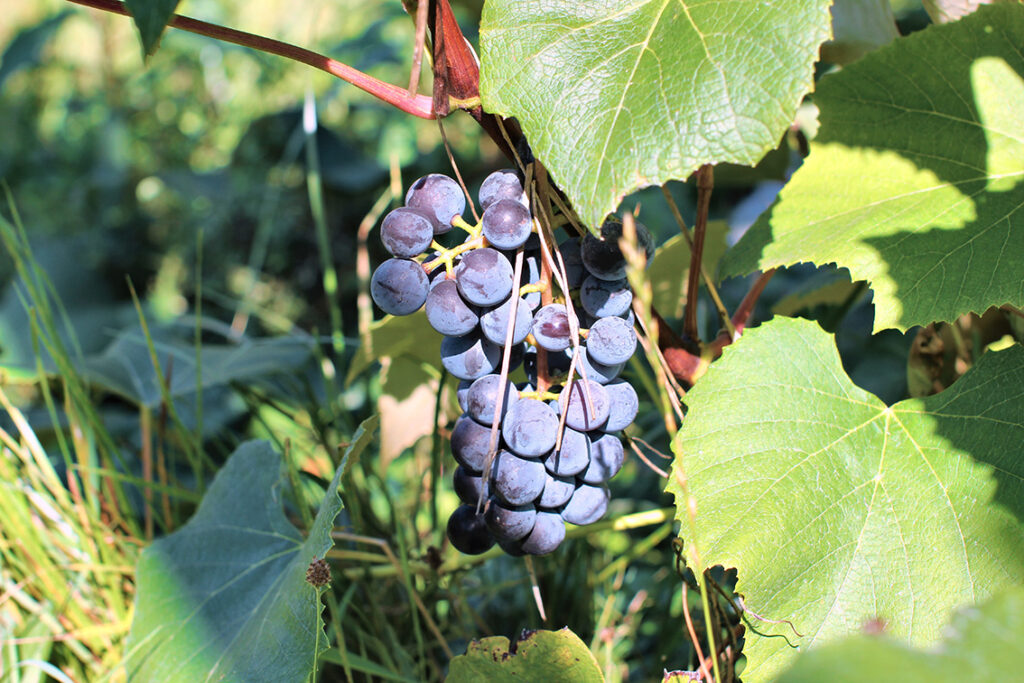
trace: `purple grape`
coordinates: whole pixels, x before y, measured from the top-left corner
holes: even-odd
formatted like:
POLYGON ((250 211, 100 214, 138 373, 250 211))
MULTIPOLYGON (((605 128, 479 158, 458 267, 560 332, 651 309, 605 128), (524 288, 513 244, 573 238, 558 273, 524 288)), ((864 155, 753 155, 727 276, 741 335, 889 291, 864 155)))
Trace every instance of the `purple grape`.
POLYGON ((547 454, 555 445, 559 423, 558 415, 544 402, 529 398, 521 398, 507 411, 502 424, 502 435, 510 450, 524 458, 535 458, 547 454))
POLYGON ((617 378, 625 364, 610 365, 606 365, 596 362, 590 358, 587 349, 584 347, 580 349, 580 356, 577 362, 577 370, 581 376, 585 376, 589 379, 603 385, 607 384, 617 378))
MULTIPOLYGON (((467 406, 465 410, 474 420, 485 426, 491 426, 494 417, 496 403, 502 392, 500 374, 490 374, 475 380, 469 390, 467 397, 467 406)), ((499 416, 499 422, 515 402, 519 400, 519 393, 515 386, 506 378, 503 405, 499 416)))
POLYGON ((427 295, 425 305, 425 311, 428 322, 434 330, 444 335, 451 336, 460 336, 468 334, 476 327, 479 321, 479 317, 476 311, 461 298, 455 280, 442 279, 436 286, 432 286, 427 295))
POLYGON ((464 414, 467 410, 468 391, 474 381, 469 380, 459 380, 456 392, 457 401, 464 414))
POLYGON ((567 503, 575 489, 575 478, 570 476, 554 476, 549 472, 545 472, 545 484, 541 495, 536 504, 539 508, 550 509, 558 508, 567 503))
POLYGON ((636 335, 631 325, 621 317, 605 317, 595 322, 590 328, 586 342, 587 355, 590 359, 603 365, 612 366, 626 363, 634 354, 637 343, 636 335))
POLYGON ((453 487, 456 494, 464 504, 475 506, 480 499, 482 493, 485 501, 490 495, 489 477, 485 477, 480 473, 474 473, 459 465, 453 475, 453 487))
POLYGON ((590 437, 585 433, 566 426, 563 433, 560 447, 547 456, 544 461, 546 469, 551 475, 561 477, 570 477, 582 471, 589 465, 590 459, 591 444, 590 437))
POLYGON ((611 316, 622 316, 630 312, 633 295, 627 280, 602 280, 589 275, 583 282, 580 289, 580 301, 585 311, 596 319, 611 316))
POLYGON ((480 188, 478 195, 481 206, 485 211, 494 203, 500 200, 512 200, 520 203, 528 207, 527 200, 518 174, 513 169, 503 169, 492 173, 485 178, 480 188))
POLYGON ((508 199, 501 199, 488 206, 482 217, 482 228, 484 237, 496 248, 504 250, 513 250, 525 244, 531 233, 533 227, 530 211, 517 201, 508 199))
POLYGON ((572 346, 572 339, 567 310, 564 304, 549 304, 539 309, 533 317, 532 333, 537 345, 549 351, 562 351, 572 346))
POLYGON ((467 302, 480 306, 493 306, 507 298, 512 290, 514 272, 510 263, 500 252, 489 248, 479 248, 464 254, 455 271, 459 292, 467 302))
POLYGON ((497 368, 501 361, 501 349, 476 333, 471 333, 460 337, 445 336, 441 344, 441 361, 444 368, 451 374, 459 379, 474 380, 491 373, 497 368))
POLYGON ((376 304, 386 313, 394 315, 408 315, 418 310, 425 302, 428 292, 428 278, 421 265, 412 260, 392 258, 384 262, 374 271, 370 285, 371 296, 376 304))
POLYGON ((521 458, 506 450, 501 450, 496 457, 492 474, 492 484, 493 492, 502 503, 512 507, 531 503, 541 495, 545 484, 545 467, 539 460, 529 460, 521 458))
POLYGON ((487 458, 490 442, 490 427, 483 426, 465 415, 457 420, 451 435, 451 448, 454 458, 461 466, 474 473, 481 473, 487 458))
POLYGON ((559 406, 566 414, 565 422, 570 427, 579 431, 589 431, 601 428, 607 421, 609 416, 610 402, 604 387, 592 380, 576 380, 562 391, 559 397, 559 406))
POLYGON ((409 188, 405 200, 407 206, 421 210, 432 218, 434 235, 446 234, 452 228, 451 220, 465 211, 466 203, 464 194, 456 181, 442 174, 430 174, 416 180, 409 188))
MULTIPOLYGON (((494 343, 501 345, 505 344, 511 306, 513 300, 511 297, 500 305, 483 314, 480 318, 481 331, 486 338, 494 343)), ((518 299, 512 340, 512 344, 518 344, 526 339, 532 328, 533 318, 529 305, 522 299, 518 299)))
POLYGON ((638 412, 639 404, 638 395, 630 383, 622 379, 617 379, 608 383, 604 387, 609 399, 609 416, 608 421, 602 429, 607 432, 616 432, 627 428, 634 420, 638 412))
POLYGON ((581 484, 576 489, 569 501, 560 513, 564 521, 577 525, 587 525, 596 522, 605 514, 610 498, 610 492, 605 485, 594 486, 586 484, 581 484))
POLYGON ((447 536, 454 547, 462 553, 470 555, 477 555, 487 551, 494 545, 494 540, 489 531, 483 515, 478 515, 473 505, 465 504, 456 509, 449 518, 447 526, 447 536))
POLYGON ((499 541, 515 541, 526 537, 532 529, 536 519, 536 508, 532 505, 527 505, 512 507, 505 506, 492 496, 486 510, 485 520, 492 535, 499 541))
POLYGON ((429 248, 434 236, 432 217, 421 210, 409 207, 399 207, 388 213, 382 221, 380 237, 385 248, 394 256, 402 258, 412 258, 421 254, 429 248))
POLYGON ((614 477, 622 467, 624 460, 624 450, 621 440, 613 434, 602 434, 596 438, 592 438, 590 465, 577 477, 585 483, 595 485, 603 483, 614 477))
MULTIPOLYGON (((623 226, 621 220, 610 216, 601 226, 601 240, 590 234, 584 236, 581 246, 581 256, 583 264, 587 271, 596 278, 604 280, 620 280, 626 277, 626 263, 619 247, 618 241, 622 236, 623 226)), ((634 221, 638 243, 645 252, 648 264, 653 257, 654 249, 652 237, 644 225, 634 221)))
POLYGON ((579 237, 572 237, 562 242, 558 248, 561 254, 565 269, 569 288, 574 289, 580 287, 587 274, 582 261, 580 241, 579 237))
POLYGON ((533 529, 523 540, 521 546, 522 550, 531 555, 543 555, 553 552, 565 539, 566 531, 563 519, 558 513, 548 512, 538 512, 533 529))

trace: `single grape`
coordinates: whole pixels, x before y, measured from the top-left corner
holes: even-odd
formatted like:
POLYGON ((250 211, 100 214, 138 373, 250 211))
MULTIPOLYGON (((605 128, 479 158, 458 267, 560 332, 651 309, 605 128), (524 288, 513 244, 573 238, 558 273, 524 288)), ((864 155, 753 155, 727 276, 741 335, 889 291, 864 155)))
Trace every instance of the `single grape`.
POLYGON ((528 207, 527 200, 518 174, 513 169, 503 169, 492 173, 485 178, 480 188, 478 195, 481 206, 485 211, 494 203, 501 200, 512 200, 520 203, 528 207))
POLYGON ((432 217, 421 210, 409 207, 399 207, 388 213, 382 221, 380 237, 385 248, 394 256, 404 258, 412 258, 421 254, 429 248, 434 236, 432 217))
POLYGON ((543 555, 553 552, 565 539, 566 531, 563 519, 558 513, 548 512, 538 512, 533 529, 522 541, 522 550, 531 555, 543 555))
POLYGON ((525 244, 531 233, 533 227, 530 211, 517 201, 508 199, 501 199, 488 206, 482 217, 482 226, 483 234, 494 247, 505 250, 513 250, 525 244))
POLYGON ((569 501, 560 513, 564 521, 577 525, 587 525, 596 522, 605 514, 610 498, 610 493, 607 487, 603 485, 594 486, 587 484, 581 484, 576 489, 569 501))
POLYGON ((577 370, 581 376, 584 376, 591 380, 603 385, 608 383, 617 378, 625 364, 605 365, 597 362, 590 358, 587 349, 584 347, 580 349, 580 356, 577 362, 577 370))
POLYGON ((428 277, 419 263, 405 259, 394 258, 386 260, 374 271, 370 285, 371 296, 376 304, 386 313, 394 315, 408 315, 418 310, 425 302, 428 292, 428 277))
POLYGON ((591 326, 586 341, 587 354, 590 359, 603 365, 612 366, 626 363, 634 354, 637 343, 636 335, 631 325, 621 317, 606 317, 598 320, 591 326))
POLYGON ((603 434, 596 438, 592 438, 592 443, 590 465, 577 477, 583 482, 594 485, 603 483, 614 477, 622 467, 624 460, 624 450, 621 440, 614 434, 603 434))
POLYGON ((589 465, 590 459, 591 444, 590 437, 585 433, 565 426, 560 446, 554 450, 545 458, 544 462, 546 469, 551 475, 559 477, 571 477, 582 471, 589 465))
POLYGON ((633 295, 627 280, 602 280, 588 275, 580 287, 580 301, 585 311, 596 319, 611 316, 621 316, 630 312, 633 295))
MULTIPOLYGON (((581 251, 582 262, 587 271, 596 278, 606 280, 619 280, 626 277, 626 263, 618 244, 619 240, 622 236, 623 226, 620 220, 610 216, 601 226, 601 240, 588 233, 582 240, 581 251)), ((647 264, 651 261, 654 251, 653 239, 644 225, 634 221, 638 243, 645 252, 647 264)))
POLYGON ((494 545, 494 540, 489 531, 483 515, 478 515, 474 505, 464 504, 455 510, 449 518, 447 526, 447 536, 454 547, 464 554, 477 555, 486 551, 494 545))
POLYGON ((507 411, 502 424, 502 435, 510 450, 522 457, 535 458, 547 454, 555 445, 559 423, 558 415, 544 402, 530 398, 521 398, 507 411))
POLYGON ((489 248, 481 248, 470 251, 464 255, 455 270, 456 281, 460 293, 467 302, 481 306, 493 306, 507 298, 512 290, 514 272, 511 264, 500 252, 489 248))
MULTIPOLYGON (((494 417, 497 400, 502 394, 500 374, 489 374, 474 381, 468 392, 466 412, 475 420, 486 427, 491 425, 494 417)), ((520 399, 516 386, 506 379, 502 409, 498 416, 499 422, 513 404, 520 399)))
POLYGON ((563 351, 572 345, 568 315, 565 305, 556 303, 544 306, 537 311, 533 318, 532 333, 538 345, 548 351, 563 351))
POLYGON ((488 528, 494 537, 500 541, 514 541, 524 538, 532 529, 537 516, 536 508, 532 505, 510 507, 502 504, 492 496, 486 509, 485 518, 488 528))
POLYGON ((476 422, 464 414, 457 421, 451 435, 451 448, 454 458, 461 466, 474 473, 482 472, 489 450, 491 429, 476 422))
POLYGON ((592 380, 584 380, 578 379, 564 389, 559 396, 559 408, 566 413, 565 421, 568 426, 580 431, 588 431, 601 428, 608 420, 610 406, 608 396, 603 386, 592 380))
POLYGON ((524 539, 514 540, 516 541, 500 540, 500 539, 496 541, 498 546, 507 554, 512 557, 522 557, 527 554, 522 547, 524 539))
POLYGON ((575 478, 571 476, 555 476, 546 471, 545 474, 545 484, 542 493, 536 503, 539 508, 548 509, 558 508, 567 503, 575 489, 575 478))
POLYGON ((497 368, 501 361, 501 349, 475 332, 459 337, 445 336, 441 344, 441 361, 444 368, 455 377, 461 379, 474 380, 492 372, 497 368))
POLYGON ((616 379, 603 386, 609 398, 609 418, 602 430, 608 432, 616 432, 627 428, 633 421, 638 413, 639 403, 638 396, 635 390, 629 382, 623 379, 616 379))
POLYGON ((452 336, 461 336, 469 333, 475 328, 479 321, 479 316, 472 306, 468 305, 460 296, 455 280, 443 279, 437 285, 432 287, 428 293, 425 304, 425 311, 427 319, 432 328, 443 335, 452 336))
POLYGON ((459 465, 453 475, 453 487, 456 494, 462 502, 475 507, 480 499, 482 494, 485 501, 490 495, 489 477, 485 477, 480 473, 474 473, 459 465))
POLYGON ((438 236, 452 229, 451 220, 465 211, 466 203, 464 194, 456 181, 442 174, 430 174, 416 180, 409 188, 405 200, 407 206, 421 210, 433 218, 433 233, 438 236))
POLYGON ((474 381, 469 380, 459 380, 456 392, 457 401, 461 410, 465 413, 467 410, 468 391, 474 381))
MULTIPOLYGON (((513 298, 510 298, 498 306, 484 313, 480 318, 481 331, 486 338, 494 343, 501 345, 505 344, 509 320, 513 298)), ((525 340, 532 328, 533 318, 529 305, 522 299, 518 299, 512 340, 512 344, 517 344, 525 340)))
POLYGON ((562 242, 558 248, 561 254, 566 273, 568 288, 573 289, 580 287, 587 274, 582 261, 580 239, 576 237, 572 237, 562 242))
POLYGON ((529 460, 519 457, 507 450, 501 450, 496 457, 492 474, 492 486, 494 493, 501 502, 509 506, 518 506, 533 502, 541 495, 545 484, 545 467, 539 460, 529 460))

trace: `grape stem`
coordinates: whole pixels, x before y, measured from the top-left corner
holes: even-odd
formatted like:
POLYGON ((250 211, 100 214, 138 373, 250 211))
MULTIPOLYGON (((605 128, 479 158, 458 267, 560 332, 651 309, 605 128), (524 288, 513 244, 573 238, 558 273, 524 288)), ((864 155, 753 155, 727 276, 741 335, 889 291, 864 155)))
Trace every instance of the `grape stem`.
POLYGON ((476 237, 457 246, 451 249, 448 249, 439 244, 436 240, 431 242, 431 248, 439 252, 439 256, 436 258, 423 263, 423 268, 428 275, 432 273, 438 266, 444 264, 447 273, 450 275, 453 269, 453 265, 454 259, 466 252, 487 246, 486 238, 480 237, 476 237))

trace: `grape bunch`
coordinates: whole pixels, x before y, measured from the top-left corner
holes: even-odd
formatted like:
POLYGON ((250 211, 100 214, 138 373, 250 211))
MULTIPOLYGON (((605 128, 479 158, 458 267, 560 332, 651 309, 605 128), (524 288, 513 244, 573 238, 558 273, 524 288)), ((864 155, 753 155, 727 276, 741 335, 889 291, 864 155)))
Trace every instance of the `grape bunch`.
MULTIPOLYGON (((626 262, 618 246, 623 224, 611 218, 601 226, 601 240, 590 235, 564 240, 548 263, 565 277, 556 279, 560 298, 542 296, 555 289, 542 279, 542 249, 519 174, 505 169, 487 177, 479 190, 482 218, 476 226, 464 221, 465 199, 458 184, 446 175, 430 174, 412 184, 403 206, 392 211, 382 220, 381 240, 392 257, 376 268, 371 281, 371 297, 387 314, 408 315, 424 307, 428 323, 442 335, 441 362, 448 372, 460 380, 457 397, 463 412, 451 434, 451 450, 457 462, 453 488, 462 502, 448 520, 447 534, 454 547, 467 554, 480 554, 497 544, 513 556, 554 552, 566 536, 565 522, 586 526, 605 515, 610 497, 607 483, 623 466, 624 447, 617 433, 630 425, 638 412, 638 395, 619 374, 636 350, 631 290, 626 280, 626 262), (466 239, 456 247, 446 248, 434 239, 455 227, 466 231, 466 239), (509 361, 505 380, 501 374, 505 356, 509 361)), ((636 238, 650 260, 654 245, 644 226, 636 222, 636 238)))

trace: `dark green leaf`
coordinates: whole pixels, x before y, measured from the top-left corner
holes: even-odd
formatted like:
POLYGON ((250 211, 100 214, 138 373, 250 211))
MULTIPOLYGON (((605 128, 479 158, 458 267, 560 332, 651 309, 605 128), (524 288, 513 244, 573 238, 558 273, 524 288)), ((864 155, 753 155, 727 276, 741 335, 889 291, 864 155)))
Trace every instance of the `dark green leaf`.
POLYGON ((0 91, 9 76, 20 69, 33 66, 39 61, 43 48, 49 42, 68 16, 72 14, 71 10, 64 10, 58 14, 36 25, 20 31, 10 42, 0 58, 0 91))
MULTIPOLYGON (((205 680, 299 682, 309 680, 314 673, 318 656, 327 648, 318 590, 305 581, 306 570, 313 559, 323 558, 333 544, 330 533, 341 506, 339 482, 345 465, 339 466, 306 539, 287 520, 281 507, 282 459, 266 442, 249 442, 236 450, 210 486, 196 514, 184 527, 157 541, 142 554, 137 571, 137 597, 126 662, 129 677, 136 680, 191 683, 205 680)), ((344 457, 353 459, 372 439, 375 421, 364 422, 344 457)))
POLYGON ((906 400, 889 407, 851 382, 844 372, 833 338, 811 321, 777 319, 748 331, 725 352, 687 396, 689 411, 672 449, 676 455, 669 491, 674 492, 691 563, 697 550, 704 564, 738 568, 738 591, 750 610, 771 620, 791 620, 802 639, 785 624, 752 621, 758 632, 748 631, 744 652, 749 659, 742 678, 749 683, 770 680, 796 657, 792 644, 808 649, 858 631, 867 622, 882 618, 893 636, 921 646, 936 642, 952 610, 1024 582, 1024 400, 1024 346, 983 354, 974 367, 945 392, 923 399, 906 400), (689 531, 688 497, 696 504, 696 536, 689 531))
POLYGON ((144 56, 149 56, 155 53, 164 30, 173 16, 179 0, 125 0, 125 5, 130 13, 139 32, 144 56))

